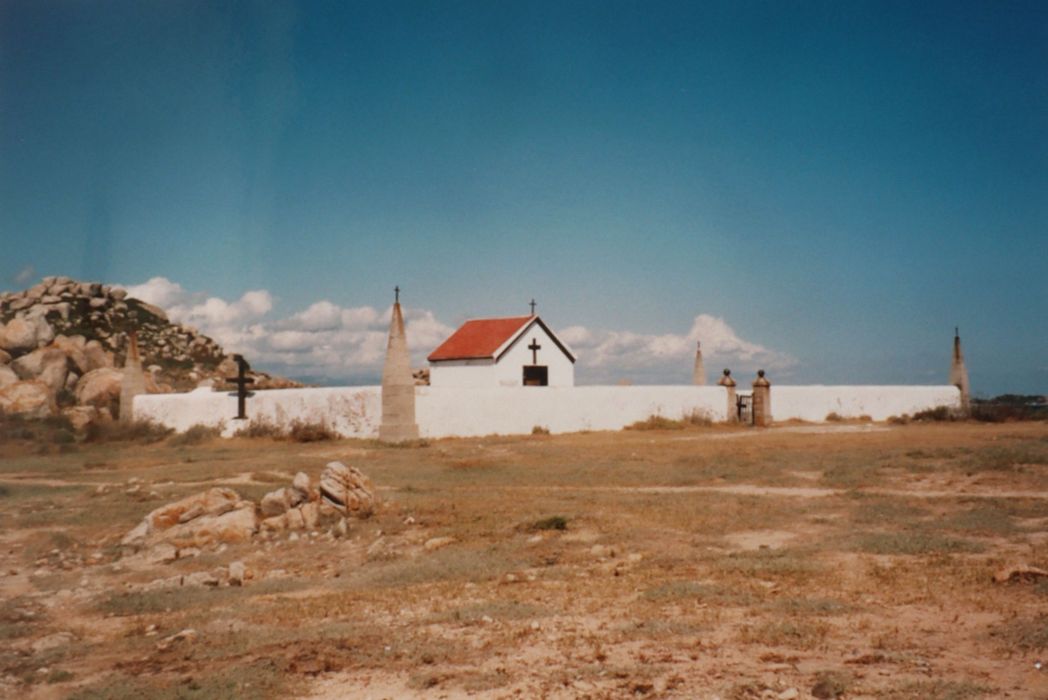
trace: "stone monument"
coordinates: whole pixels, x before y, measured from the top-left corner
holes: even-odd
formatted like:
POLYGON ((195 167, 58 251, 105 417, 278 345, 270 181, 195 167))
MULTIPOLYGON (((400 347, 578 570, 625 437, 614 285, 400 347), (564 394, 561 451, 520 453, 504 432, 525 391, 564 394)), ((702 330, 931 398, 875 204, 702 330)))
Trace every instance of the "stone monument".
POLYGON ((727 389, 727 422, 734 423, 738 421, 738 414, 736 390, 736 381, 731 376, 730 369, 723 369, 723 376, 717 381, 718 385, 723 386, 727 389))
POLYGON ((758 370, 757 376, 752 385, 752 405, 753 425, 760 427, 769 427, 772 422, 770 395, 770 382, 766 379, 764 370, 758 370))
POLYGON ((133 421, 133 398, 146 393, 146 383, 139 351, 136 331, 132 330, 129 335, 128 347, 120 387, 119 419, 120 423, 129 423, 133 421))
POLYGON ((950 373, 949 382, 960 390, 961 396, 961 410, 964 415, 968 415, 970 411, 970 394, 969 379, 961 347, 961 342, 959 336, 959 329, 955 327, 955 335, 953 347, 953 353, 950 373))
POLYGON ((382 416, 379 431, 379 440, 385 442, 403 442, 418 439, 419 433, 415 412, 415 384, 410 365, 410 358, 407 346, 401 307, 399 303, 399 287, 395 287, 395 296, 388 336, 387 352, 382 377, 382 416))
POLYGON ((695 360, 694 364, 692 381, 693 385, 703 386, 707 383, 701 348, 701 342, 697 342, 697 346, 695 360))

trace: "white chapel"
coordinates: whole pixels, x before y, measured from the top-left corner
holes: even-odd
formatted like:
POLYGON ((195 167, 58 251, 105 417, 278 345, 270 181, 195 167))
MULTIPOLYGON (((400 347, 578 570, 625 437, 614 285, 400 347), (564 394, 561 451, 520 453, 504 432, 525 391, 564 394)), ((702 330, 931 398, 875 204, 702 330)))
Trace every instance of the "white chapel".
POLYGON ((549 328, 537 315, 468 320, 428 356, 431 386, 484 387, 509 387, 532 386, 570 387, 574 385, 574 354, 549 328))

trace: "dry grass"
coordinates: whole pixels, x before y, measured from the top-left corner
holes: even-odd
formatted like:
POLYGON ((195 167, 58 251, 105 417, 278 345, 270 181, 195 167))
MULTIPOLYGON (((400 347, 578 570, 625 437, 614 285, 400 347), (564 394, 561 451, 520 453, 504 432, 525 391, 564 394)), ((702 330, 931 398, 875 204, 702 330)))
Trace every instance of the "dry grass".
POLYGON ((929 423, 879 432, 807 434, 710 429, 452 440, 396 449, 365 441, 306 442, 199 439, 82 444, 77 452, 38 454, 30 439, 0 443, 0 570, 17 572, 0 580, 10 593, 0 600, 0 680, 0 695, 96 698, 191 698, 373 695, 377 697, 499 696, 542 697, 770 697, 794 686, 804 698, 820 683, 844 697, 951 698, 1001 697, 1023 675, 1047 648, 1048 585, 993 585, 992 572, 1015 561, 1048 568, 1048 546, 1043 539, 1048 425, 929 423), (261 539, 165 564, 150 564, 115 543, 146 513, 163 503, 220 483, 255 498, 301 469, 314 478, 334 458, 359 467, 380 487, 383 505, 372 519, 352 522, 347 536, 261 539), (148 581, 225 566, 240 559, 255 576, 242 588, 141 590, 148 581), (197 641, 162 651, 156 642, 188 626, 198 631, 197 641), (71 638, 34 652, 32 644, 64 630, 71 638), (454 540, 436 549, 425 544, 438 536, 454 540))
POLYGON ((85 432, 85 442, 93 443, 114 442, 154 443, 162 440, 172 434, 174 430, 148 420, 137 420, 127 423, 118 421, 96 422, 89 424, 85 432))
POLYGON ((679 419, 673 419, 657 414, 652 415, 645 419, 626 426, 625 430, 679 430, 696 427, 709 427, 713 425, 713 420, 706 411, 695 410, 684 415, 679 419))
POLYGON ((195 424, 183 432, 173 436, 168 440, 168 444, 176 447, 181 446, 196 445, 214 440, 220 437, 222 429, 221 427, 214 427, 202 424, 195 424))

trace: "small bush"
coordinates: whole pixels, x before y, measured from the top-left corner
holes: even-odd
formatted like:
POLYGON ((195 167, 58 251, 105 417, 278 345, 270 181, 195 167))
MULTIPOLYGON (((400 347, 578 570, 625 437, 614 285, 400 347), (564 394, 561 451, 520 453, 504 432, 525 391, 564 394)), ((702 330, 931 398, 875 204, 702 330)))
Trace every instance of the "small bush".
POLYGON ((840 422, 844 420, 842 416, 836 412, 831 412, 826 415, 825 420, 827 422, 840 422))
POLYGON ((49 684, 62 683, 70 681, 74 678, 74 674, 68 671, 62 670, 54 670, 49 673, 46 680, 49 684))
POLYGON ((234 433, 234 437, 245 438, 262 438, 303 443, 309 442, 335 440, 340 439, 340 435, 323 422, 316 422, 297 420, 293 421, 287 429, 266 418, 251 419, 245 426, 240 428, 234 433))
POLYGON ((653 415, 645 419, 626 426, 625 430, 676 430, 683 429, 684 425, 682 421, 670 419, 660 415, 653 415))
POLYGON ((894 425, 907 425, 910 421, 910 416, 905 414, 901 415, 892 415, 887 418, 887 423, 894 425))
POLYGON ((306 422, 297 420, 292 422, 288 435, 288 439, 294 442, 304 443, 309 442, 336 440, 340 437, 336 432, 329 428, 325 422, 306 422))
POLYGON ((550 431, 548 427, 537 425, 532 428, 531 433, 533 435, 549 435, 550 431))
POLYGON ((708 412, 694 408, 690 413, 684 415, 682 421, 685 425, 690 426, 708 427, 712 425, 713 421, 708 412))
POLYGON ((195 424, 182 433, 175 435, 168 440, 168 444, 175 446, 184 446, 197 444, 217 438, 221 435, 221 427, 217 426, 209 426, 202 424, 195 424))
POLYGON ((278 440, 286 439, 288 431, 265 418, 250 419, 246 425, 236 430, 233 437, 248 438, 266 438, 278 440))
POLYGON ((812 694, 818 698, 837 698, 843 696, 852 682, 852 675, 834 671, 821 671, 816 674, 815 682, 812 688, 812 694))
POLYGON ((568 521, 565 517, 557 515, 546 518, 536 521, 527 528, 532 531, 557 530, 566 530, 568 521))
POLYGON ((689 427, 707 427, 713 425, 713 420, 706 411, 695 409, 685 414, 679 419, 671 419, 661 415, 654 414, 645 419, 626 426, 625 430, 679 430, 689 427))
POLYGON ((932 408, 917 412, 912 416, 912 420, 918 422, 951 422, 962 419, 960 415, 956 410, 946 406, 939 406, 932 408))
POLYGON ((107 442, 124 442, 151 443, 160 441, 174 433, 172 429, 149 420, 138 420, 126 423, 116 421, 92 423, 88 425, 85 435, 85 441, 94 443, 107 442))

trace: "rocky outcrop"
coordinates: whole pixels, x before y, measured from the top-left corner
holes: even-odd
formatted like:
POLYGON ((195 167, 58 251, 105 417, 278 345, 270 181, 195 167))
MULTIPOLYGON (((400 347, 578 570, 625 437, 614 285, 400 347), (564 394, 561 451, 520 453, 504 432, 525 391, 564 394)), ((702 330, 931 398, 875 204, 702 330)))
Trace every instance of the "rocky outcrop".
POLYGON ((249 539, 259 528, 254 503, 241 499, 235 491, 225 488, 213 488, 205 492, 193 495, 155 510, 148 514, 141 523, 122 540, 122 545, 141 544, 151 545, 167 543, 179 548, 186 547, 200 547, 208 544, 239 542, 249 539))
POLYGON ((48 385, 54 393, 64 388, 68 374, 69 358, 63 350, 53 345, 39 348, 13 361, 10 366, 20 379, 27 380, 35 379, 48 385))
POLYGON ((271 517, 281 515, 307 500, 307 496, 294 489, 285 487, 266 494, 262 499, 260 503, 260 509, 263 517, 271 517))
POLYGON ((373 486, 368 478, 357 469, 336 461, 327 464, 321 475, 319 489, 321 500, 334 508, 344 516, 368 517, 373 513, 376 502, 373 486))
POLYGON ((27 314, 11 318, 0 330, 0 348, 13 356, 27 352, 50 341, 54 336, 54 331, 40 315, 27 314))
POLYGON ((123 373, 119 370, 108 368, 103 368, 90 371, 79 380, 76 387, 76 399, 79 404, 111 409, 119 403, 123 373))
MULTIPOLYGON (((137 335, 141 361, 150 371, 144 375, 145 390, 150 393, 190 390, 205 380, 214 380, 215 390, 229 391, 225 378, 236 375, 237 365, 215 341, 189 327, 171 322, 164 310, 129 296, 125 290, 105 284, 80 282, 67 277, 45 277, 41 283, 21 292, 0 294, 0 388, 24 381, 39 382, 51 391, 50 404, 64 410, 76 404, 104 407, 115 416, 119 412, 119 368, 125 365, 132 333, 137 335)), ((296 382, 254 371, 252 389, 281 388, 302 386, 296 382)), ((39 414, 39 407, 34 400, 29 414, 39 414)), ((20 389, 20 395, 27 395, 28 389, 20 389)))
POLYGON ((259 505, 243 499, 232 489, 216 487, 155 509, 122 539, 124 546, 149 547, 157 559, 165 561, 177 558, 179 550, 203 547, 210 544, 245 541, 259 531, 268 534, 286 531, 328 529, 332 536, 344 536, 348 531, 347 519, 369 517, 378 505, 370 480, 357 469, 333 461, 324 469, 320 489, 312 488, 309 477, 301 472, 296 475, 291 486, 278 489, 265 495, 259 505))
POLYGON ((84 431, 93 423, 98 423, 101 413, 95 406, 73 406, 61 410, 61 414, 69 421, 75 431, 84 431))
POLYGON ((32 380, 16 382, 0 388, 0 412, 12 415, 18 415, 31 418, 43 418, 54 414, 56 410, 52 391, 47 385, 39 381, 32 380))

